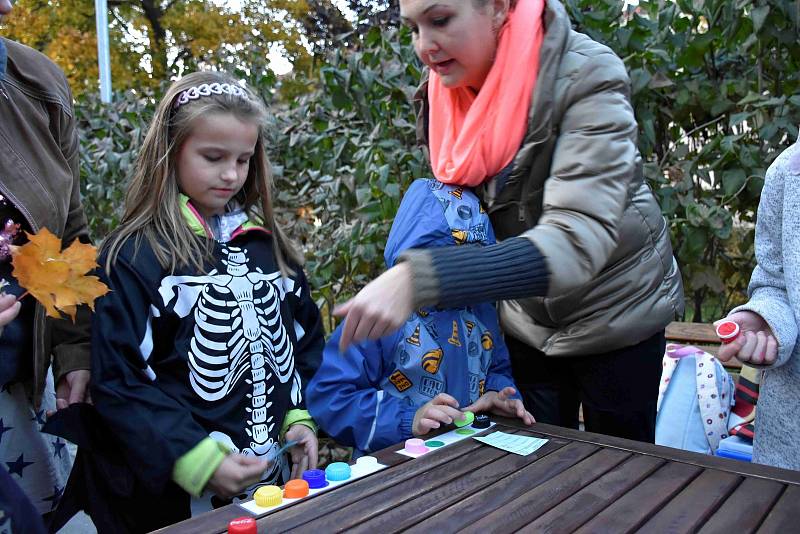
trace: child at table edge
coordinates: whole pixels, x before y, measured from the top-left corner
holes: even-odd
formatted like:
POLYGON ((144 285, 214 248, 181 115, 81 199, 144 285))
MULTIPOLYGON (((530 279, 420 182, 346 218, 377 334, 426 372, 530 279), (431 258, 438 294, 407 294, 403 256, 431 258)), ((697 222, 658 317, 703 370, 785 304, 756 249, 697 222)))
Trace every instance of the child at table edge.
MULTIPOLYGON (((463 418, 462 409, 518 417, 530 425, 534 419, 524 408, 513 382, 508 352, 500 332, 494 304, 486 302, 454 309, 422 309, 415 311, 401 329, 377 340, 351 345, 343 354, 338 349, 343 323, 332 335, 325 347, 322 364, 308 385, 307 406, 314 420, 339 443, 356 448, 358 454, 380 449, 463 418)), ((480 246, 494 243, 494 234, 487 216, 475 195, 467 189, 443 184, 433 179, 420 179, 413 183, 404 197, 390 232, 385 251, 386 264, 391 268, 406 249, 442 246, 480 246)))

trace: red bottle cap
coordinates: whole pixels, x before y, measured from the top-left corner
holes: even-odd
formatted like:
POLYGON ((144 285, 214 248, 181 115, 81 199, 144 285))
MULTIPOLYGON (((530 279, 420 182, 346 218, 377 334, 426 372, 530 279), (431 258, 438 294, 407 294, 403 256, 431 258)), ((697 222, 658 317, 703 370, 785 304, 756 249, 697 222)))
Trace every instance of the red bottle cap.
POLYGON ((740 327, 736 322, 732 321, 722 321, 716 328, 716 333, 722 342, 726 344, 731 342, 738 337, 740 331, 740 327))
POLYGON ((228 527, 228 534, 257 534, 257 525, 255 519, 250 517, 242 517, 230 521, 228 527))

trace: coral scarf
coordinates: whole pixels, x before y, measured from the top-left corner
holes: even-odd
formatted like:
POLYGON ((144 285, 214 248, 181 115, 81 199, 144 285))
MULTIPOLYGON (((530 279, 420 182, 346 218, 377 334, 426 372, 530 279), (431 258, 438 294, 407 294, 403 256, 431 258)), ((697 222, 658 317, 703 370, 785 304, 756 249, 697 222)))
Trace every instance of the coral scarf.
POLYGON ((539 67, 539 55, 544 36, 543 25, 544 0, 519 0, 514 10, 510 12, 500 33, 494 64, 478 94, 466 87, 451 89, 444 87, 438 74, 431 70, 428 83, 429 117, 429 146, 433 171, 437 179, 445 183, 474 187, 498 173, 511 162, 519 149, 527 129, 529 109, 539 67))

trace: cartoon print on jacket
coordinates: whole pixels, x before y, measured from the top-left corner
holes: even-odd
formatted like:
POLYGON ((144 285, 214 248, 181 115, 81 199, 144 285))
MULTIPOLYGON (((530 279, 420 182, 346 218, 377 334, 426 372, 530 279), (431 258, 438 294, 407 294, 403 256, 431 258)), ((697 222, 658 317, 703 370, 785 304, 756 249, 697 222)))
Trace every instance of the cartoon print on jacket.
MULTIPOLYGON (((307 407, 318 424, 339 443, 354 447, 360 453, 374 451, 412 437, 413 422, 418 409, 440 393, 450 394, 462 407, 471 404, 487 391, 498 391, 513 385, 508 350, 500 334, 496 311, 492 303, 484 302, 453 308, 424 307, 414 311, 400 329, 377 340, 365 340, 339 352, 338 345, 342 330, 341 324, 327 341, 321 366, 308 384, 307 407)), ((406 250, 446 246, 488 246, 496 241, 487 215, 472 191, 428 179, 414 181, 404 196, 389 235, 384 254, 387 267, 395 265, 406 250)))

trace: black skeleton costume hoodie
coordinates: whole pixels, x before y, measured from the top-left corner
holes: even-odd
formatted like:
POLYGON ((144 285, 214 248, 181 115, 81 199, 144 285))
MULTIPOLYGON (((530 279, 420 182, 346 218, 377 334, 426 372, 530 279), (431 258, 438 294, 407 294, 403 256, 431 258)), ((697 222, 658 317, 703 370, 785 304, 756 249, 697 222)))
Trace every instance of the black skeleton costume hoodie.
MULTIPOLYGON (((204 273, 180 266, 173 274, 161 268, 145 239, 136 250, 133 238, 124 244, 109 275, 103 270, 101 277, 112 291, 96 302, 92 336, 92 398, 101 417, 121 443, 123 456, 138 477, 156 494, 170 481, 176 461, 209 437, 236 452, 274 460, 284 422, 311 419, 305 409, 305 387, 319 365, 324 342, 319 311, 311 297, 302 268, 292 264, 293 276, 282 278, 274 256, 271 232, 250 223, 240 209, 212 219, 213 232, 184 196, 183 213, 194 232, 205 238, 216 236, 212 262, 204 273)), ((273 462, 265 481, 276 481, 281 461, 273 462)))

